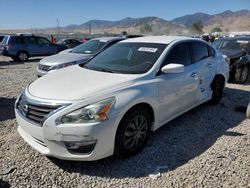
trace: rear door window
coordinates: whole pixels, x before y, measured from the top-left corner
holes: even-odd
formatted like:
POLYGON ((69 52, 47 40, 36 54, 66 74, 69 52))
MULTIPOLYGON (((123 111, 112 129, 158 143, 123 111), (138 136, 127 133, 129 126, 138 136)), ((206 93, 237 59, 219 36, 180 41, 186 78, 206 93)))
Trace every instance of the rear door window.
POLYGON ((215 53, 215 50, 212 48, 208 46, 208 48, 209 56, 214 57, 215 53))
POLYGON ((23 44, 23 37, 19 36, 16 36, 11 38, 11 43, 16 44, 23 44))
POLYGON ((37 43, 35 37, 24 37, 25 44, 36 44, 37 43))
POLYGON ((208 50, 207 45, 201 42, 192 42, 192 46, 193 58, 193 63, 195 63, 202 60, 203 59, 207 58, 208 56, 209 58, 209 54, 208 50))

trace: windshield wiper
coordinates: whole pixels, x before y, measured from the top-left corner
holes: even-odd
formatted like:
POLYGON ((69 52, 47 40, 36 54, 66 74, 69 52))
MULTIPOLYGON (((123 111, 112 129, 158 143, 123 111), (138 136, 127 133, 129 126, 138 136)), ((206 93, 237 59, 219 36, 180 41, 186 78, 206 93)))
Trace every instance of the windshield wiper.
POLYGON ((99 68, 96 70, 104 72, 115 73, 114 71, 106 68, 99 68))

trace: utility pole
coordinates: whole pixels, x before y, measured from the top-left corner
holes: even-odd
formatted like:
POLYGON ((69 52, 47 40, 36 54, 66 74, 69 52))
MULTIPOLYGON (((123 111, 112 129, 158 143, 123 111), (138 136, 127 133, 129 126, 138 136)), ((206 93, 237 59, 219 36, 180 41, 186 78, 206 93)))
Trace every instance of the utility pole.
POLYGON ((57 42, 59 39, 59 21, 57 17, 57 33, 58 31, 57 38, 57 42))
POLYGON ((35 34, 33 32, 33 28, 31 24, 30 29, 31 34, 35 34))
POLYGON ((91 24, 89 24, 89 34, 91 37, 91 24))

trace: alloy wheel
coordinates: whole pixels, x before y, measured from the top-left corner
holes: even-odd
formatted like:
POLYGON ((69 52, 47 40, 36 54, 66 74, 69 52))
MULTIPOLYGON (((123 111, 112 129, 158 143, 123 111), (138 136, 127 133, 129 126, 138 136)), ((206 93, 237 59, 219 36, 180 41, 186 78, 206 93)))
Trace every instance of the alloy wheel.
POLYGON ((22 62, 27 60, 28 59, 28 55, 24 52, 21 52, 18 56, 19 60, 22 61, 22 62))
POLYGON ((133 117, 129 123, 125 131, 124 138, 124 144, 125 148, 131 151, 135 150, 141 146, 144 142, 146 138, 148 129, 148 125, 147 121, 145 117, 141 115, 136 115, 138 116, 133 117))

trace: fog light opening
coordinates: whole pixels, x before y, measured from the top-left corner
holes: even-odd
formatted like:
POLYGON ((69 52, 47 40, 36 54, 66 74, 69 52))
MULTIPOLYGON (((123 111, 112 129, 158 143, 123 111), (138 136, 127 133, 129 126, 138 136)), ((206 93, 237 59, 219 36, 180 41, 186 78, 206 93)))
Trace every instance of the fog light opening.
POLYGON ((93 140, 89 141, 82 141, 64 142, 64 143, 68 151, 73 154, 89 154, 93 151, 96 144, 97 140, 93 140))

